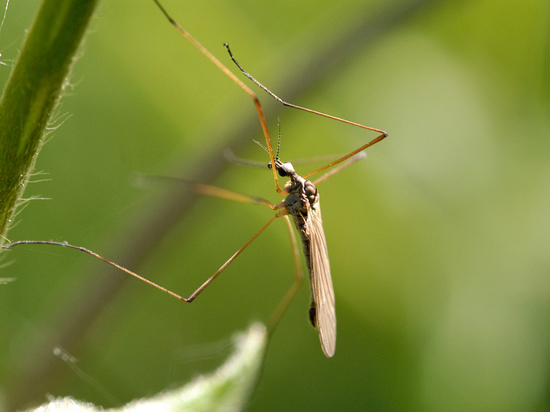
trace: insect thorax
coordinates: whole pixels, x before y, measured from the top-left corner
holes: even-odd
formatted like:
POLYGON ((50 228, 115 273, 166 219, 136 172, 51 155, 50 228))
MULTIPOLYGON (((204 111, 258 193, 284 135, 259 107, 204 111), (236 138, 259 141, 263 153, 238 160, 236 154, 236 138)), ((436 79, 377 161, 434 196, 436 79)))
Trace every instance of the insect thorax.
POLYGON ((290 180, 286 183, 284 189, 289 193, 285 200, 286 207, 290 214, 294 216, 299 215, 307 219, 308 209, 315 210, 319 197, 316 187, 312 182, 303 178, 295 173, 290 176, 290 180))

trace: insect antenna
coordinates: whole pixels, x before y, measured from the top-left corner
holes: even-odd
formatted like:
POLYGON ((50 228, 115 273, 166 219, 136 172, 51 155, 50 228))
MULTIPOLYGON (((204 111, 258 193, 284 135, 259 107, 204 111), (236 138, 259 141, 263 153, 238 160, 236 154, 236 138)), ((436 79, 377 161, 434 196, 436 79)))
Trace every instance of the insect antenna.
POLYGON ((267 148, 261 143, 260 142, 253 139, 254 142, 264 150, 269 153, 269 149, 267 148))
POLYGON ((279 160, 280 147, 281 141, 281 123, 279 117, 278 119, 278 135, 277 150, 275 158, 277 160, 279 160))
MULTIPOLYGON (((274 158, 276 163, 280 161, 279 156, 280 151, 281 135, 281 131, 280 120, 278 117, 278 135, 277 150, 276 154, 274 158)), ((253 139, 254 142, 267 152, 269 153, 269 149, 267 148, 259 142, 253 139)), ((272 168, 271 163, 267 167, 272 168)))

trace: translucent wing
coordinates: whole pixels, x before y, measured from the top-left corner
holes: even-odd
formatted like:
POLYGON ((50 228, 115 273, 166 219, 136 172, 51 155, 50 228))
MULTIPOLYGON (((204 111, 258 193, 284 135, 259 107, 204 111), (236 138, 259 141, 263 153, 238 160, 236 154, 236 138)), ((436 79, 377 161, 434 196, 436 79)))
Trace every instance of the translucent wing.
POLYGON ((318 330, 322 348, 324 353, 328 357, 332 357, 335 351, 336 337, 336 325, 335 300, 330 271, 330 267, 325 237, 322 222, 320 204, 318 201, 308 213, 308 226, 310 233, 310 277, 313 302, 315 306, 315 325, 318 330))

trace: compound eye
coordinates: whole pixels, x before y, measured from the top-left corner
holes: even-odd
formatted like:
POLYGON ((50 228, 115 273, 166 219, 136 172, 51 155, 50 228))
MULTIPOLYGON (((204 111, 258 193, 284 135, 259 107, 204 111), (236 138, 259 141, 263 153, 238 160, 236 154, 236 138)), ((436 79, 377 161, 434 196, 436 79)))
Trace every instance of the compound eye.
POLYGON ((289 162, 284 163, 277 161, 276 166, 278 172, 281 177, 285 177, 291 175, 295 172, 293 167, 291 163, 289 162))
POLYGON ((294 173, 295 173, 295 171, 292 164, 289 162, 287 162, 278 167, 279 174, 282 176, 288 176, 294 173))

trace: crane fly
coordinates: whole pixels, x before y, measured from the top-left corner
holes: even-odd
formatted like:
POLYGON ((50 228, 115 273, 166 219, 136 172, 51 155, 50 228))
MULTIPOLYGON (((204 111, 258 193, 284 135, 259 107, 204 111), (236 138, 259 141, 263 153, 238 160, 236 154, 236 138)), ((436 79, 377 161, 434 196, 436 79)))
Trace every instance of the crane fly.
POLYGON ((286 197, 280 203, 274 204, 264 199, 241 194, 201 183, 189 183, 196 193, 246 203, 265 204, 277 213, 247 242, 224 263, 218 270, 187 298, 181 296, 105 258, 86 248, 61 242, 29 240, 10 243, 2 247, 6 249, 23 244, 46 244, 73 248, 93 256, 185 302, 191 302, 252 242, 277 218, 283 217, 286 222, 293 248, 295 271, 295 282, 283 298, 268 323, 269 330, 273 331, 294 298, 303 280, 298 248, 290 217, 300 236, 311 286, 311 302, 309 312, 309 318, 312 324, 318 331, 322 349, 327 358, 334 356, 336 341, 336 324, 335 301, 326 242, 322 221, 319 195, 316 185, 366 155, 362 151, 388 136, 383 130, 370 127, 334 116, 289 103, 281 99, 244 70, 234 57, 227 43, 224 45, 232 61, 245 76, 283 105, 332 119, 378 133, 377 137, 350 153, 318 169, 303 176, 298 175, 290 162, 283 162, 279 159, 280 135, 275 155, 260 101, 254 92, 239 79, 170 16, 158 0, 153 0, 170 23, 211 61, 228 76, 253 99, 266 142, 266 147, 257 142, 269 155, 270 161, 267 167, 272 170, 276 191, 286 197), (337 165, 339 165, 313 182, 306 178, 337 165), (281 189, 279 185, 279 177, 285 177, 289 179, 281 189))

